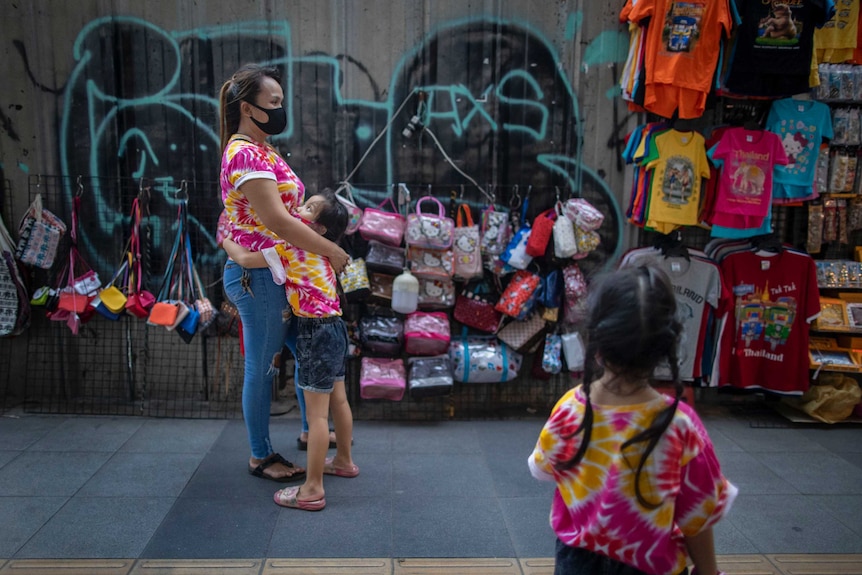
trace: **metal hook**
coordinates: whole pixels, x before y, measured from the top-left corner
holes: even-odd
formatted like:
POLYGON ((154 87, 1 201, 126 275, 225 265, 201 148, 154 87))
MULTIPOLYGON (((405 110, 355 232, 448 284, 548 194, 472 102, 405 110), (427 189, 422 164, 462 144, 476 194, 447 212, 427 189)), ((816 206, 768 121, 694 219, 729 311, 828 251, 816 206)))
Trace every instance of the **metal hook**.
POLYGON ((559 186, 555 186, 556 203, 557 202, 558 204, 561 200, 561 198, 559 186))
POLYGON ((465 188, 464 184, 461 184, 460 186, 460 190, 459 201, 462 202, 463 202, 465 190, 465 188))
POLYGON ((509 202, 509 205, 512 210, 516 210, 520 207, 522 200, 519 191, 519 186, 515 183, 512 190, 512 195, 509 202))
POLYGON ((185 180, 181 180, 180 188, 175 191, 175 197, 180 201, 188 201, 189 198, 188 193, 188 182, 185 180))
POLYGON ((41 174, 37 174, 36 177, 36 187, 39 188, 41 187, 41 174))
POLYGON ((82 181, 83 177, 82 175, 78 175, 76 180, 77 186, 76 197, 80 197, 83 195, 84 189, 82 181))

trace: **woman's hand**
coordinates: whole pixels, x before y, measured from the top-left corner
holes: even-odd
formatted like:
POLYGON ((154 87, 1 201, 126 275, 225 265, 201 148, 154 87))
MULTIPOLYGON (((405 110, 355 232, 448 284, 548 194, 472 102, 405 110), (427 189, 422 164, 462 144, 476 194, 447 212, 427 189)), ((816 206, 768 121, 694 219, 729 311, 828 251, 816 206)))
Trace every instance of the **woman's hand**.
POLYGON ((327 254, 326 256, 336 274, 340 273, 348 263, 350 259, 349 255, 339 246, 336 244, 332 244, 334 248, 331 254, 327 254))

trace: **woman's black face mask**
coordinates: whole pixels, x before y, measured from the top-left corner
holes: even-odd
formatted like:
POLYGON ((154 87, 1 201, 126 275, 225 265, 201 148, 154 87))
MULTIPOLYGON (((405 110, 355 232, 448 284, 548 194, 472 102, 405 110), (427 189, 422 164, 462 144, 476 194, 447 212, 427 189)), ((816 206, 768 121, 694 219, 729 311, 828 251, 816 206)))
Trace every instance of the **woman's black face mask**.
POLYGON ((282 107, 269 109, 258 106, 252 102, 247 102, 251 105, 267 114, 268 122, 260 122, 252 117, 251 119, 258 128, 268 135, 275 135, 281 133, 285 128, 287 124, 286 110, 282 107))

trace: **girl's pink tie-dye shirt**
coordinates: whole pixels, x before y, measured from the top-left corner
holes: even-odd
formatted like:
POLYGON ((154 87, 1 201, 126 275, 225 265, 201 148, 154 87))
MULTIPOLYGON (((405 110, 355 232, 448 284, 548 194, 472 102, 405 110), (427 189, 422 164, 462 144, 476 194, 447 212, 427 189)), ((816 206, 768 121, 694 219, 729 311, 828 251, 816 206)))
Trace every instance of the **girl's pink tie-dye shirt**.
POLYGON ((606 406, 593 404, 594 418, 589 446, 581 463, 566 471, 558 471, 554 468, 557 461, 568 460, 578 450, 582 434, 568 440, 562 438, 577 429, 584 415, 585 401, 582 387, 578 386, 564 395, 555 406, 528 461, 531 472, 535 478, 555 481, 557 485, 551 508, 550 523, 558 538, 567 545, 592 551, 653 574, 677 574, 686 566, 687 555, 683 537, 696 535, 716 522, 727 513, 738 490, 723 477, 711 442, 701 421, 691 407, 681 401, 672 421, 647 460, 641 475, 641 491, 647 501, 660 504, 654 509, 643 508, 634 496, 635 472, 645 445, 638 443, 621 452, 621 444, 648 427, 658 413, 672 402, 672 398, 663 396, 646 403, 624 406, 606 406))

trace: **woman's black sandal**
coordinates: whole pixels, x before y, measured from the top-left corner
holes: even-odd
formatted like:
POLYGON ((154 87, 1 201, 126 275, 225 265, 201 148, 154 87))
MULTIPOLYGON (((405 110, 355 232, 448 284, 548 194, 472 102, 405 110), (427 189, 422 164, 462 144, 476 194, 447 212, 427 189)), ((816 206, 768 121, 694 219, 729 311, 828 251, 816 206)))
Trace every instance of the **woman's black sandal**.
POLYGON ((249 465, 248 472, 254 476, 278 482, 283 483, 304 479, 306 475, 305 471, 295 472, 288 476, 276 477, 265 474, 264 470, 276 463, 281 463, 286 467, 291 469, 297 467, 292 463, 285 459, 278 453, 274 453, 267 458, 260 464, 253 468, 249 465))

